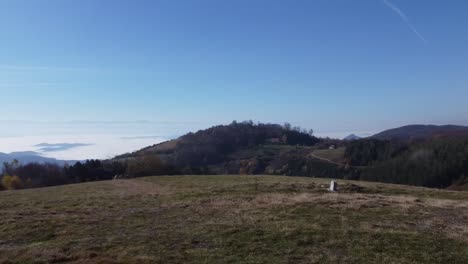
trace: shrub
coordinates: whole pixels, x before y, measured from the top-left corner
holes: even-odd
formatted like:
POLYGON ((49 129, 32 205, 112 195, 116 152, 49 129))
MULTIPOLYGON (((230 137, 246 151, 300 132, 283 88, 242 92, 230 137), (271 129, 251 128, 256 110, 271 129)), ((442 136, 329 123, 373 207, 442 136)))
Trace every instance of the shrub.
POLYGON ((4 189, 9 190, 11 190, 22 189, 24 185, 22 180, 17 176, 4 175, 1 182, 4 189))

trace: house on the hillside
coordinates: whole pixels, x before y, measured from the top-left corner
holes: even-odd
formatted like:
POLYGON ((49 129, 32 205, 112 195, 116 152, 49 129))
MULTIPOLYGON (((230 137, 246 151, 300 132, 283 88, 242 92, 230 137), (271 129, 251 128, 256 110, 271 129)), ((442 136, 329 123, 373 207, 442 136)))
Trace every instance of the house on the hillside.
POLYGON ((336 146, 332 144, 332 145, 329 146, 329 149, 332 150, 336 148, 336 146))

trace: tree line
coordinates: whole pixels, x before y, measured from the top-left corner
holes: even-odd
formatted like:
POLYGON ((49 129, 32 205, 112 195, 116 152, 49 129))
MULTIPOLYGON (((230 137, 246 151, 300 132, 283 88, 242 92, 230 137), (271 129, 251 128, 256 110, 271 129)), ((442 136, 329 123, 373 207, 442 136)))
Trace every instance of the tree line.
POLYGON ((3 168, 0 177, 0 190, 10 190, 53 186, 93 181, 108 180, 115 178, 127 178, 151 175, 168 175, 175 174, 176 170, 160 161, 159 157, 151 156, 133 159, 123 162, 111 161, 89 160, 82 162, 78 162, 72 165, 66 165, 62 167, 55 164, 47 164, 34 163, 22 164, 15 160, 11 162, 3 164, 3 168))

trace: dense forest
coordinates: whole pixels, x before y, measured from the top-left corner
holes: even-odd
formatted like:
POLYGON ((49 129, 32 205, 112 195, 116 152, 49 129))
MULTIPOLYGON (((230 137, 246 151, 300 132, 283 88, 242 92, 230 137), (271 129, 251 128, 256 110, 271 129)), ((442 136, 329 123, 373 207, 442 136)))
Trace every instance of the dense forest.
POLYGON ((358 166, 362 166, 359 178, 362 180, 414 185, 430 187, 444 188, 462 181, 468 176, 468 137, 444 137, 427 140, 420 140, 409 142, 394 141, 370 139, 366 139, 350 142, 345 153, 345 160, 351 165, 358 166))
POLYGON ((346 163, 355 166, 369 166, 377 162, 381 161, 385 161, 395 157, 399 155, 408 149, 408 144, 400 141, 381 140, 375 139, 362 139, 349 142, 346 147, 345 156, 346 163))

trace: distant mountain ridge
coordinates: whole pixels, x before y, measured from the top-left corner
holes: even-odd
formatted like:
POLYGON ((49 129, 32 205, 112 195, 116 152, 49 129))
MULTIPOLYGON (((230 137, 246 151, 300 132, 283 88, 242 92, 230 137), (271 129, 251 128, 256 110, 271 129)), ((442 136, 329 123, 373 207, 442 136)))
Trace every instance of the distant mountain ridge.
POLYGON ((373 138, 383 140, 404 140, 423 139, 427 139, 440 137, 455 136, 468 136, 468 126, 448 125, 444 125, 440 126, 434 125, 408 125, 383 131, 370 137, 373 138))
POLYGON ((58 159, 41 156, 41 154, 36 152, 31 151, 27 151, 25 152, 13 152, 8 154, 6 153, 1 153, 0 151, 0 165, 4 163, 5 162, 10 162, 14 160, 18 160, 19 162, 23 164, 32 163, 40 163, 42 164, 47 163, 56 164, 60 166, 64 166, 66 164, 72 165, 78 161, 70 160, 58 160, 58 159))
POLYGON ((362 138, 354 134, 351 134, 349 135, 344 138, 343 139, 343 140, 348 141, 361 139, 362 138))

